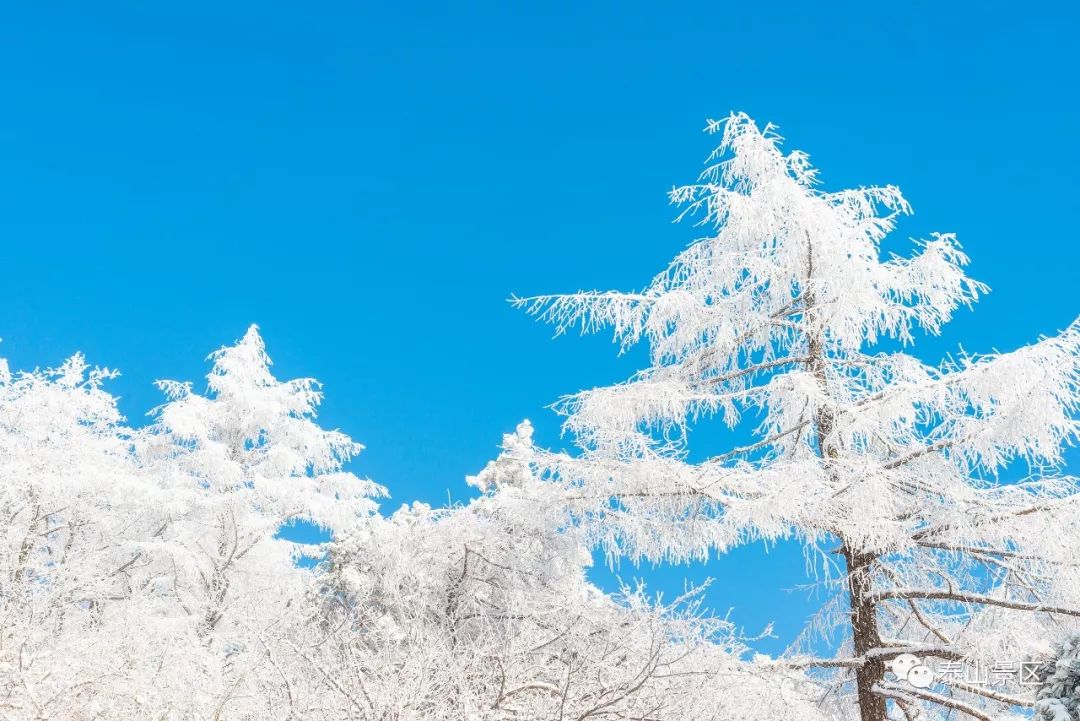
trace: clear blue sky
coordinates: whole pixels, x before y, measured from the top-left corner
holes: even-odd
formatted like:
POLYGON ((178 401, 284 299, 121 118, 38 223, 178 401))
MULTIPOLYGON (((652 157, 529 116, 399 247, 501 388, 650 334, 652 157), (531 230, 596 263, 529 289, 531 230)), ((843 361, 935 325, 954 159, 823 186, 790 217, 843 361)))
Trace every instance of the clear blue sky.
MULTIPOLYGON (((133 423, 161 399, 150 383, 156 378, 199 379, 206 354, 260 323, 280 377, 313 376, 325 382, 324 424, 342 428, 369 447, 354 468, 388 486, 398 502, 466 497, 464 478, 494 454, 501 435, 529 416, 546 444, 559 445, 556 420, 544 407, 561 394, 626 377, 639 358, 617 359, 607 338, 560 338, 507 306, 510 294, 641 286, 694 235, 692 228, 673 226, 664 191, 695 176, 711 143, 700 131, 706 118, 739 109, 773 123, 821 167, 826 186, 898 183, 917 210, 900 235, 956 230, 973 260, 971 272, 995 292, 918 351, 930 360, 962 343, 970 350, 1006 349, 1065 326, 1077 315, 1076 170, 1079 166, 1076 38, 1080 31, 1075 3, 566 3, 190 2, 6 3, 0 11, 0 236, 4 251, 0 292, 0 350, 15 366, 54 365, 76 349, 125 373, 113 386, 133 423)), ((789 640, 811 604, 782 590, 797 583, 803 560, 792 548, 779 548, 765 562, 752 547, 706 569, 720 578, 710 598, 753 632, 771 618, 789 640)), ((682 576, 669 570, 654 575, 660 588, 682 576)))

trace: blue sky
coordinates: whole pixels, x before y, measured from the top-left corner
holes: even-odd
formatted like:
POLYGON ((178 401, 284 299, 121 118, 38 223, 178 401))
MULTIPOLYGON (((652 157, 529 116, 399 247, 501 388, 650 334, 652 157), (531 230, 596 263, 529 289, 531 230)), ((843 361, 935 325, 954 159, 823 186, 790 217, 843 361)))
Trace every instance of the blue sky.
MULTIPOLYGON (((313 376, 325 382, 324 424, 342 428, 369 447, 354 468, 388 486, 398 502, 466 497, 464 478, 496 453, 500 435, 528 416, 545 444, 560 445, 556 419, 544 407, 562 394, 629 376, 639 357, 617 358, 608 338, 559 338, 504 303, 510 295, 591 288, 639 288, 694 236, 692 228, 673 226, 664 191, 695 176, 709 148, 703 121, 737 109, 780 126, 790 145, 810 152, 828 187, 895 182, 917 211, 900 227, 900 237, 955 230, 972 258, 971 272, 994 293, 915 351, 931 360, 961 344, 970 350, 1007 349, 1067 325, 1080 309, 1074 289, 1080 252, 1074 237, 1078 158, 1075 37, 1080 29, 1075 4, 1058 3, 375 3, 190 3, 4 3, 0 18, 0 236, 4 251, 0 301, 0 350, 15 366, 54 365, 76 350, 125 373, 113 386, 133 423, 161 399, 151 384, 155 378, 199 379, 206 354, 260 323, 280 377, 313 376)), ((718 576, 710 601, 753 632, 775 619, 779 636, 789 640, 813 604, 783 590, 799 583, 804 564, 797 550, 783 546, 766 557, 752 547, 689 574, 718 576)), ((657 587, 677 586, 682 571, 650 573, 657 587)))

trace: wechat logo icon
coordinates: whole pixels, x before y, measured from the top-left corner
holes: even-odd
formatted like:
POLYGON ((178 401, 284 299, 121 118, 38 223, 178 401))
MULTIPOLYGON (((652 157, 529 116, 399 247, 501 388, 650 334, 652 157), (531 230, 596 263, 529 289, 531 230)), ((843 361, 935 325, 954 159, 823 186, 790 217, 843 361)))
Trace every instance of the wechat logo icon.
POLYGON ((922 689, 929 688, 934 680, 934 675, 931 669, 927 666, 914 654, 906 653, 898 656, 892 661, 890 669, 900 681, 906 681, 913 686, 922 689))

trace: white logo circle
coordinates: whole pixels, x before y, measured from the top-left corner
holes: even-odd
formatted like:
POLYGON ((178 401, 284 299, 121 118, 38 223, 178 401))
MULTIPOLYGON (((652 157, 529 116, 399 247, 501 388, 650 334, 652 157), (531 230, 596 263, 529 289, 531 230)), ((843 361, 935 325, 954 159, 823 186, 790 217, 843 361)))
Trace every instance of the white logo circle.
POLYGON ((903 653, 892 660, 891 669, 899 680, 907 680, 911 670, 916 667, 922 666, 921 660, 915 655, 908 653, 903 653))
POLYGON ((931 669, 924 665, 920 664, 911 668, 908 673, 907 680, 912 686, 922 689, 929 688, 933 683, 934 679, 934 675, 931 669))

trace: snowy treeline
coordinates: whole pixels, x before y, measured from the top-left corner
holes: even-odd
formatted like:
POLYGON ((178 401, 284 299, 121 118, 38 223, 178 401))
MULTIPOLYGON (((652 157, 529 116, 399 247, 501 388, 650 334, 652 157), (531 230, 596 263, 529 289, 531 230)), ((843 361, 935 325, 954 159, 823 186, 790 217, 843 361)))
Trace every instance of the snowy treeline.
POLYGON ((238 344, 215 353, 206 396, 194 393, 189 384, 162 382, 167 399, 144 430, 125 427, 104 384, 112 374, 75 357, 56 370, 0 374, 0 510, 6 523, 0 565, 0 719, 426 719, 705 716, 717 709, 712 683, 737 665, 741 649, 727 625, 704 615, 692 596, 659 609, 635 589, 612 599, 587 582, 583 571, 591 560, 581 536, 534 509, 535 501, 514 490, 488 493, 467 506, 435 510, 416 503, 384 518, 374 512, 384 489, 341 469, 361 446, 313 421, 320 394, 314 380, 276 381, 259 334, 253 327, 238 344), (331 531, 333 540, 321 547, 300 546, 276 536, 281 526, 301 519, 331 531), (324 559, 314 571, 296 565, 301 552, 324 559))
POLYGON ((881 259, 879 244, 909 207, 896 187, 824 192, 805 153, 783 153, 776 133, 737 114, 708 126, 722 138, 698 184, 674 189, 672 197, 705 231, 641 292, 585 292, 516 301, 562 330, 612 330, 623 346, 648 343, 650 365, 625 382, 568 396, 559 405, 574 452, 549 451, 535 444, 527 421, 503 439, 503 453, 469 481, 480 495, 468 504, 438 510, 417 503, 387 515, 378 506, 385 489, 343 469, 360 445, 315 423, 321 393, 313 380, 278 381, 256 329, 215 354, 205 394, 182 382, 161 382, 164 400, 145 429, 126 426, 107 387, 112 373, 75 357, 56 370, 15 372, 0 364, 0 719, 830 719, 1001 718, 1039 713, 1061 721, 1076 713, 1072 635, 1080 629, 1080 494, 1063 468, 1062 449, 1078 437, 1080 325, 1011 353, 961 357, 937 366, 875 344, 935 332, 986 289, 963 273, 966 259, 952 235, 934 235, 907 258, 881 259), (729 624, 708 611, 695 591, 661 606, 635 587, 606 595, 585 577, 594 550, 636 561, 680 562, 703 559, 754 539, 801 541, 816 583, 830 596, 804 637, 779 659, 752 655, 729 624), (897 656, 984 665, 1034 659, 1053 664, 1053 650, 1069 663, 1038 692, 1010 678, 993 685, 942 677, 930 686, 910 684, 889 670, 897 656), (689 430, 712 421, 754 429, 754 441, 715 455, 691 454, 689 430), (327 544, 301 547, 278 536, 284 524, 310 522, 330 532, 327 544), (1027 468, 1021 482, 1001 482, 999 471, 1027 468), (1074 696, 1056 703, 1058 685, 1074 696), (305 552, 319 563, 297 565, 305 552))

